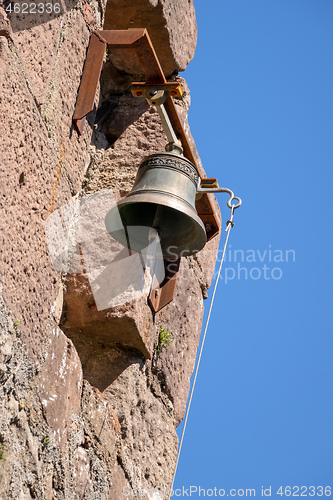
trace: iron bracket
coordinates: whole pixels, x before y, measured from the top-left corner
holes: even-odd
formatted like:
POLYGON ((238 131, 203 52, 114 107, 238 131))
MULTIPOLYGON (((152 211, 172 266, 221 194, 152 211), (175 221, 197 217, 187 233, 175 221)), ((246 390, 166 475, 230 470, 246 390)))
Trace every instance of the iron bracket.
MULTIPOLYGON (((164 107, 177 139, 181 142, 184 156, 192 162, 198 170, 200 178, 204 178, 193 152, 172 97, 181 97, 183 92, 179 82, 167 82, 164 73, 146 29, 129 29, 127 30, 106 30, 94 31, 91 35, 73 117, 73 121, 79 134, 83 133, 86 116, 93 110, 98 84, 106 50, 119 49, 126 51, 134 51, 141 65, 146 81, 138 83, 133 82, 131 90, 138 98, 141 91, 143 96, 148 90, 164 90, 167 95, 164 103, 164 107)), ((196 209, 206 228, 208 241, 218 234, 221 228, 220 223, 212 203, 211 194, 204 194, 196 203, 196 209)), ((165 280, 157 289, 152 290, 148 301, 155 313, 172 300, 175 290, 177 275, 177 270, 170 278, 165 280)), ((170 265, 170 261, 165 261, 165 267, 170 265)))
POLYGON ((183 94, 183 90, 181 84, 178 82, 168 82, 164 84, 157 84, 151 85, 141 82, 137 83, 132 83, 131 90, 134 97, 139 97, 143 96, 147 97, 150 92, 155 90, 159 91, 160 90, 164 91, 168 95, 166 96, 176 97, 180 98, 183 94))
POLYGON ((176 260, 172 260, 164 259, 165 277, 162 283, 158 286, 152 289, 150 293, 148 298, 148 302, 150 306, 155 313, 164 307, 173 300, 175 293, 176 286, 179 268, 180 266, 180 258, 176 260))

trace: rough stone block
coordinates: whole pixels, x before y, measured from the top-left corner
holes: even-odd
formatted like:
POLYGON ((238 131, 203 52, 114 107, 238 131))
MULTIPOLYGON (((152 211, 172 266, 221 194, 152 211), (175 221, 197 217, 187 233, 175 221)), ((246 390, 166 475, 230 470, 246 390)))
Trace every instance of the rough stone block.
POLYGON ((46 361, 41 372, 39 392, 44 414, 47 422, 53 431, 54 439, 63 451, 66 445, 68 433, 68 428, 72 413, 80 414, 82 383, 82 373, 80 360, 71 341, 65 337, 62 331, 58 328, 54 328, 49 340, 50 344, 46 357, 46 361))
MULTIPOLYGON (((41 113, 46 124, 50 138, 55 144, 62 167, 62 175, 65 176, 70 187, 72 196, 77 194, 82 187, 83 173, 89 161, 89 147, 91 139, 92 127, 87 123, 82 136, 78 136, 72 123, 77 95, 85 60, 90 34, 80 11, 73 10, 68 13, 59 38, 59 46, 56 61, 52 68, 52 72, 41 108, 41 113)), ((95 100, 98 102, 98 92, 95 100)))
POLYGON ((25 74, 38 105, 41 105, 47 98, 47 89, 53 78, 54 68, 57 63, 58 49, 61 42, 60 37, 63 24, 63 20, 58 17, 44 24, 38 25, 33 27, 28 30, 17 31, 12 37, 19 58, 24 68, 25 74))
POLYGON ((0 7, 0 36, 5 36, 3 37, 10 38, 12 35, 12 29, 8 18, 6 12, 3 8, 0 7))
POLYGON ((103 396, 115 412, 120 422, 122 441, 118 457, 118 461, 121 465, 131 486, 135 490, 152 488, 153 486, 168 487, 171 482, 176 462, 178 438, 174 427, 172 411, 172 404, 165 398, 157 396, 154 389, 147 379, 145 367, 141 359, 137 359, 136 363, 132 364, 123 371, 110 387, 104 391, 103 396))
POLYGON ((169 332, 173 339, 171 343, 152 359, 152 371, 157 377, 163 390, 169 397, 174 407, 174 419, 177 426, 183 418, 190 386, 190 380, 194 367, 201 329, 201 325, 204 309, 202 299, 201 287, 188 259, 182 259, 178 277, 175 297, 173 301, 161 310, 156 323, 169 332))
POLYGON ((146 302, 146 297, 138 299, 110 309, 98 310, 94 298, 88 278, 83 274, 68 274, 65 283, 65 318, 62 324, 62 329, 72 340, 75 345, 81 360, 85 378, 93 385, 103 390, 115 380, 121 371, 137 358, 139 352, 144 357, 150 357, 146 345, 151 314, 146 302))
MULTIPOLYGON (((175 70, 183 71, 192 59, 195 51, 197 35, 195 12, 192 0, 159 0, 133 0, 130 5, 124 0, 108 0, 103 30, 137 28, 146 28, 152 41, 153 45, 166 76, 170 76, 175 70)), ((117 56, 114 62, 119 69, 127 70, 126 59, 117 56)))
POLYGON ((4 64, 4 77, 2 81, 0 96, 0 104, 4 118, 2 125, 2 131, 0 139, 0 153, 2 169, 0 173, 1 187, 0 207, 2 211, 1 222, 1 243, 2 259, 1 280, 5 300, 12 310, 13 315, 19 322, 27 343, 38 357, 38 345, 49 319, 50 309, 56 295, 56 283, 58 277, 50 265, 45 238, 44 221, 48 214, 56 184, 57 155, 52 144, 49 140, 47 130, 26 83, 20 62, 10 42, 5 42, 0 58, 4 64))
POLYGON ((15 32, 12 40, 2 37, 0 54, 1 78, 0 106, 4 117, 0 142, 1 171, 0 176, 2 186, 0 204, 2 210, 1 227, 1 245, 3 257, 1 279, 5 299, 12 311, 14 318, 19 320, 27 344, 35 356, 39 357, 39 346, 50 317, 51 307, 57 295, 59 275, 51 266, 45 235, 45 220, 53 210, 64 204, 80 190, 84 170, 88 160, 91 129, 87 126, 82 137, 78 138, 72 127, 72 117, 89 37, 89 33, 81 14, 75 10, 62 19, 57 18, 44 25, 32 27, 30 31, 15 32))

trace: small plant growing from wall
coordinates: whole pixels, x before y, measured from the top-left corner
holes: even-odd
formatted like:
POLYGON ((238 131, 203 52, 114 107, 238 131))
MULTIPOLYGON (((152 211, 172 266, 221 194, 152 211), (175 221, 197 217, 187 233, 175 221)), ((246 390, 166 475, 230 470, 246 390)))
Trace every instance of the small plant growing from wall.
POLYGON ((161 325, 159 331, 158 343, 155 347, 154 349, 158 356, 162 351, 163 349, 168 347, 173 340, 173 337, 171 333, 166 329, 164 329, 161 325))
POLYGON ((50 438, 47 436, 43 436, 42 442, 42 446, 45 448, 46 447, 50 444, 50 438))
POLYGON ((5 452, 5 446, 2 442, 2 444, 0 444, 0 461, 3 460, 5 460, 4 456, 5 452))

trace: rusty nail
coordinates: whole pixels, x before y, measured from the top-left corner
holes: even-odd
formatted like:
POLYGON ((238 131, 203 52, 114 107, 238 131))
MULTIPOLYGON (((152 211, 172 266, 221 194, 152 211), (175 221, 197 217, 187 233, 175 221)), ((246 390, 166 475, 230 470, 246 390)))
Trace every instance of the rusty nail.
POLYGON ((210 231, 212 229, 212 225, 210 223, 206 223, 206 226, 205 224, 206 231, 210 231))
POLYGON ((170 93, 171 96, 176 96, 177 94, 178 93, 174 90, 171 90, 170 93))
POLYGON ((138 97, 142 96, 142 92, 138 91, 137 90, 136 94, 138 97))

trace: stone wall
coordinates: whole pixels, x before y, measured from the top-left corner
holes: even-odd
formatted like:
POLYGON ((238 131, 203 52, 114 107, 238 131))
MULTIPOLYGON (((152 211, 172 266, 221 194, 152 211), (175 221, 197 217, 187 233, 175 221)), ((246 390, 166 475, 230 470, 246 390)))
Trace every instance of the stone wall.
POLYGON ((166 140, 156 111, 143 100, 132 97, 128 89, 133 78, 121 61, 107 54, 94 107, 108 110, 105 119, 94 126, 95 110, 89 117, 81 137, 71 123, 91 30, 147 27, 167 77, 182 81, 185 92, 177 107, 189 134, 187 119, 189 92, 185 82, 177 76, 193 57, 196 40, 195 14, 192 2, 187 0, 134 0, 129 8, 126 1, 83 1, 67 0, 60 3, 60 12, 39 16, 8 13, 8 2, 0 2, 0 100, 1 118, 0 155, 1 258, 0 297, 0 499, 120 499, 123 491, 170 486, 176 461, 177 443, 176 427, 183 417, 200 334, 204 299, 212 277, 218 242, 216 237, 196 256, 181 260, 175 299, 154 316, 144 296, 110 309, 98 311, 85 273, 61 273, 52 265, 46 241, 45 223, 58 209, 76 200, 81 200, 107 189, 122 197, 131 189, 138 165, 145 155, 164 150, 166 140), (159 353, 157 349, 160 326, 172 333, 173 342, 159 353))

